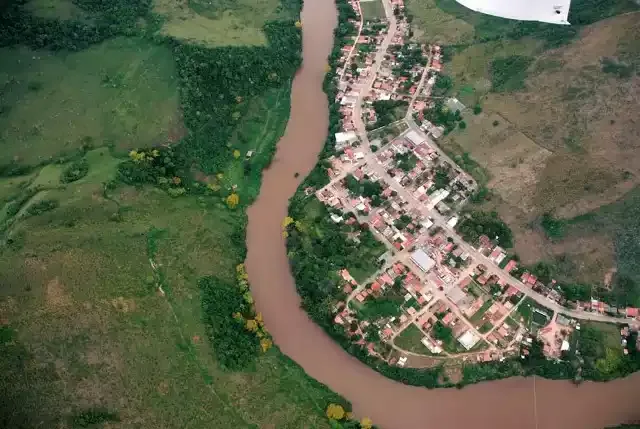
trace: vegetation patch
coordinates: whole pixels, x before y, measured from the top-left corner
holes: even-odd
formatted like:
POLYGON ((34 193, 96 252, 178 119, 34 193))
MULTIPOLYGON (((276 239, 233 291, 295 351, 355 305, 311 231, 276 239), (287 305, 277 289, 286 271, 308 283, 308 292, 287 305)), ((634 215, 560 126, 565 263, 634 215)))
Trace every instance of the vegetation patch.
POLYGON ((79 151, 101 146, 112 146, 119 149, 126 149, 136 145, 152 145, 166 142, 172 130, 179 122, 177 88, 172 76, 175 72, 173 60, 169 49, 136 39, 115 39, 84 51, 65 55, 44 51, 36 51, 23 47, 0 48, 3 59, 0 70, 5 79, 0 97, 0 103, 10 107, 8 114, 0 115, 0 141, 6 149, 0 155, 0 164, 17 163, 31 165, 45 163, 62 156, 72 156, 79 151), (38 80, 38 90, 29 85, 38 80))
POLYGON ((427 355, 431 355, 432 354, 426 346, 421 341, 425 335, 415 324, 411 324, 401 332, 394 340, 394 344, 404 350, 415 353, 427 355))
POLYGON ((386 16, 384 8, 382 4, 381 0, 369 0, 360 2, 360 6, 363 18, 366 21, 380 19, 384 19, 386 16))
POLYGON ((458 233, 462 236, 465 241, 472 243, 476 243, 481 235, 485 235, 494 240, 503 248, 509 248, 513 247, 513 235, 510 229, 498 216, 496 212, 484 213, 486 212, 473 211, 463 218, 457 227, 458 233))
POLYGON ((491 61, 490 68, 492 90, 498 92, 508 92, 517 91, 525 88, 524 82, 527 76, 527 70, 534 58, 515 55, 502 58, 496 58, 491 61))

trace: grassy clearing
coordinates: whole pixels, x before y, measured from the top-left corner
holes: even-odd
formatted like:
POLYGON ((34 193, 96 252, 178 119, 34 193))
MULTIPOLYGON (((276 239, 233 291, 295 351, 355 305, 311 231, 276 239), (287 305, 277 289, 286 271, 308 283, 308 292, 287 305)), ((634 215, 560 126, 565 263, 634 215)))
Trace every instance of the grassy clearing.
POLYGON ((480 325, 479 332, 482 334, 488 333, 493 327, 492 323, 488 321, 481 326, 480 325))
MULTIPOLYGON (((60 200, 60 207, 50 212, 21 220, 14 228, 13 236, 20 238, 18 246, 1 248, 0 279, 4 287, 0 299, 0 318, 15 331, 15 345, 23 349, 3 349, 4 365, 11 365, 21 352, 24 366, 43 369, 31 374, 4 368, 5 380, 13 385, 22 377, 28 378, 11 389, 11 396, 24 396, 23 404, 38 403, 46 422, 67 421, 69 404, 80 410, 99 407, 117 411, 120 421, 112 427, 126 427, 137 419, 144 419, 145 427, 178 426, 188 419, 193 427, 236 427, 274 425, 285 429, 309 425, 328 428, 323 411, 325 404, 338 399, 275 349, 258 359, 253 371, 233 373, 221 372, 213 358, 201 318, 201 303, 196 280, 205 275, 215 275, 226 281, 233 281, 234 267, 242 258, 237 231, 243 216, 220 208, 218 202, 189 197, 174 199, 158 189, 120 187, 108 198, 103 198, 101 180, 114 173, 115 162, 100 150, 87 154, 91 167, 86 177, 65 187, 48 190, 60 200), (154 242, 154 258, 163 270, 170 300, 157 294, 153 282, 153 272, 147 256, 148 234, 152 230, 164 231, 154 242), (270 398, 249 402, 247 398, 270 398), (119 212, 121 216, 115 220, 112 213, 119 212)), ((11 410, 11 423, 30 417, 20 408, 11 410)), ((8 393, 9 386, 2 384, 1 390, 8 393)))
POLYGON ((483 320, 484 315, 489 308, 490 308, 493 303, 493 301, 489 299, 480 307, 480 309, 469 318, 470 322, 476 325, 483 320))
POLYGON ((80 20, 82 21, 88 19, 88 14, 71 0, 31 0, 26 3, 26 7, 33 15, 44 18, 49 19, 74 20, 80 20))
POLYGON ((473 25, 446 12, 438 6, 438 0, 410 0, 405 3, 408 10, 414 17, 414 23, 416 36, 423 42, 432 43, 434 42, 449 45, 467 43, 471 41, 475 32, 473 25))
POLYGON ((551 156, 551 152, 539 146, 501 116, 497 114, 483 113, 476 115, 468 115, 465 119, 468 125, 465 130, 457 129, 441 140, 442 147, 456 154, 462 152, 461 157, 464 161, 465 153, 470 161, 466 167, 478 178, 480 183, 485 183, 511 205, 519 207, 525 211, 534 210, 535 186, 546 159, 551 156), (480 168, 474 167, 474 163, 479 164, 480 168), (487 180, 487 171, 491 180, 487 180))
POLYGON ((592 233, 597 232, 612 240, 615 246, 615 263, 617 271, 613 296, 621 305, 640 306, 640 279, 639 273, 640 249, 640 188, 635 188, 616 203, 604 206, 592 212, 568 220, 567 229, 569 238, 577 234, 592 233))
POLYGON ((380 19, 384 19, 386 16, 381 0, 370 0, 368 1, 362 1, 360 4, 364 21, 371 20, 380 19))
POLYGON ((241 118, 237 127, 229 142, 232 150, 238 150, 240 154, 239 158, 231 164, 226 175, 229 179, 229 183, 236 184, 248 194, 249 198, 253 198, 258 195, 262 170, 268 166, 275 149, 276 143, 283 134, 286 127, 290 107, 289 90, 289 82, 285 87, 269 90, 261 96, 255 97, 248 102, 249 107, 246 114, 241 118), (247 156, 251 151, 251 157, 247 156))
POLYGON ((135 146, 165 143, 174 128, 179 127, 178 101, 173 59, 168 49, 135 39, 116 39, 78 53, 66 54, 30 50, 26 48, 2 48, 0 54, 4 58, 0 67, 0 79, 2 83, 0 125, 0 144, 3 148, 0 154, 0 165, 15 162, 32 165, 48 161, 61 155, 75 153, 79 148, 111 145, 122 150, 135 146))
POLYGON ((528 297, 517 307, 517 314, 519 317, 521 323, 526 327, 531 329, 534 324, 540 327, 548 323, 552 315, 552 311, 542 306, 532 299, 528 297), (549 317, 545 317, 540 313, 546 314, 549 317))
POLYGON ((395 345, 407 351, 427 355, 433 355, 420 340, 425 336, 419 328, 413 324, 411 324, 402 331, 399 335, 395 337, 394 342, 395 345))
POLYGON ((279 0, 267 0, 251 1, 247 0, 233 1, 210 2, 205 0, 182 0, 177 2, 169 0, 154 0, 153 5, 154 12, 160 15, 164 18, 162 33, 175 38, 212 47, 221 46, 252 46, 265 45, 267 41, 266 37, 262 29, 265 23, 271 20, 286 19, 293 19, 296 12, 291 12, 291 8, 284 8, 279 0))
POLYGON ((466 105, 471 106, 480 101, 492 88, 492 60, 498 60, 518 55, 523 56, 537 55, 542 47, 542 42, 532 38, 524 38, 517 40, 502 40, 470 45, 457 51, 448 65, 446 73, 452 77, 454 82, 454 89, 457 93, 457 97, 466 105))

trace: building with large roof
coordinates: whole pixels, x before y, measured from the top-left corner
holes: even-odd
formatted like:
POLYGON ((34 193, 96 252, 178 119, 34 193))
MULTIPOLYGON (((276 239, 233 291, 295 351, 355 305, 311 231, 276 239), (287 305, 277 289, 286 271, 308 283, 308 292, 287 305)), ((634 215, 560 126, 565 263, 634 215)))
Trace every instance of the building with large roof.
POLYGON ((414 264, 424 272, 428 272, 430 270, 435 266, 435 261, 430 257, 427 254, 423 249, 418 249, 411 254, 411 259, 414 264))

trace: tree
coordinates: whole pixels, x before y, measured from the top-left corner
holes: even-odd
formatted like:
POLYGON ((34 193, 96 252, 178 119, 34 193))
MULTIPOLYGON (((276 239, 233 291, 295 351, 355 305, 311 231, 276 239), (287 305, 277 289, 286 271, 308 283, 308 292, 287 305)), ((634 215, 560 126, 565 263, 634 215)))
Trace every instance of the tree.
POLYGON ((364 417, 360 422, 361 429, 370 429, 373 427, 373 423, 371 419, 367 417, 364 417))
POLYGON ((239 196, 235 193, 233 193, 229 195, 226 200, 227 206, 232 209, 236 207, 239 202, 239 196))
POLYGON ((250 319, 245 322, 245 327, 248 331, 252 332, 256 332, 258 329, 258 323, 256 320, 250 319))
POLYGON ((233 155, 235 159, 238 159, 239 158, 241 154, 239 150, 237 150, 237 149, 233 151, 233 155))
POLYGON ((340 420, 344 418, 345 416, 345 412, 344 408, 340 405, 336 404, 329 404, 326 410, 326 414, 329 419, 336 420, 340 420))
POLYGON ((477 115, 478 114, 482 112, 482 108, 480 104, 476 104, 473 109, 473 113, 477 115))
POLYGON ((267 338, 262 338, 260 341, 260 345, 263 352, 264 353, 265 353, 271 348, 273 344, 271 339, 267 338))
POLYGON ((467 125, 465 121, 460 121, 459 124, 459 128, 462 129, 466 129, 466 127, 467 125))

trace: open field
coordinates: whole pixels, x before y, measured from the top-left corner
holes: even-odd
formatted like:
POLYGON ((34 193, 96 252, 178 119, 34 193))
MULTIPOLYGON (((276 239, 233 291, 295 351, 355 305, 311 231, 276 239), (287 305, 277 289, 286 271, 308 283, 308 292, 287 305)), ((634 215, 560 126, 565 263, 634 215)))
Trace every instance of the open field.
POLYGON ((51 19, 74 20, 84 20, 88 19, 88 14, 71 0, 31 0, 26 3, 27 10, 29 10, 33 15, 44 18, 51 19))
POLYGON ((384 8, 380 0, 369 0, 365 1, 361 1, 360 5, 362 12, 363 18, 365 21, 368 20, 381 19, 386 17, 385 13, 384 8))
POLYGON ((0 54, 3 59, 0 69, 0 103, 2 110, 0 117, 0 165, 15 162, 19 164, 35 165, 65 154, 71 154, 83 147, 113 146, 121 151, 138 146, 165 143, 172 132, 180 127, 178 99, 173 58, 168 48, 151 45, 138 39, 116 39, 81 52, 68 54, 56 54, 45 51, 34 51, 24 48, 2 48, 0 54))
POLYGON ((470 45, 456 53, 447 67, 446 73, 453 78, 454 88, 457 92, 457 97, 466 105, 471 107, 491 91, 491 63, 490 59, 508 57, 513 55, 528 56, 534 55, 541 50, 542 42, 533 38, 525 38, 517 40, 508 39, 470 45))
POLYGON ((407 0, 406 5, 409 11, 414 17, 415 34, 422 42, 431 43, 435 42, 447 45, 468 43, 472 40, 475 32, 473 25, 448 13, 439 7, 440 0, 407 0))
POLYGON ((411 324, 401 332, 394 340, 395 345, 407 351, 431 356, 433 354, 422 344, 421 339, 425 336, 419 328, 413 324, 411 324))
POLYGON ((501 116, 497 114, 483 113, 476 115, 470 113, 465 116, 465 121, 468 125, 465 130, 456 130, 442 140, 441 144, 446 150, 450 145, 455 153, 456 145, 467 153, 492 175, 486 186, 492 189, 501 196, 503 200, 527 213, 534 211, 534 196, 539 174, 545 162, 551 155, 550 151, 539 146, 501 116))
POLYGON ((267 40, 263 30, 264 24, 270 20, 285 19, 291 19, 295 15, 286 8, 282 7, 280 1, 276 0, 210 2, 205 0, 153 0, 153 11, 165 19, 162 29, 162 33, 177 39, 213 47, 230 45, 237 46, 246 46, 265 45, 267 40))
POLYGON ((297 428, 306 425, 327 427, 322 407, 336 397, 306 376, 302 370, 275 350, 258 359, 254 368, 244 372, 229 373, 221 371, 214 360, 201 317, 201 303, 197 279, 210 274, 231 282, 242 256, 236 238, 242 215, 221 208, 216 198, 205 202, 193 197, 173 199, 163 191, 151 188, 119 187, 105 199, 101 183, 114 175, 117 162, 105 149, 88 152, 89 173, 82 179, 62 187, 50 169, 32 180, 50 184, 46 198, 56 198, 61 204, 52 211, 21 219, 11 228, 11 244, 0 249, 0 322, 12 336, 11 343, 2 342, 4 383, 0 383, 1 393, 25 407, 1 411, 14 424, 37 417, 53 427, 57 421, 65 427, 70 416, 87 409, 102 408, 117 412, 120 422, 111 422, 110 427, 129 427, 135 423, 148 427, 177 427, 189 420, 194 427, 243 427, 253 425, 297 428), (153 271, 149 261, 150 246, 165 275, 167 297, 158 294, 153 284, 153 271), (151 243, 151 230, 162 230, 162 235, 151 243), (37 405, 40 412, 33 416, 31 406, 37 405), (254 402, 248 398, 270 398, 254 402))

